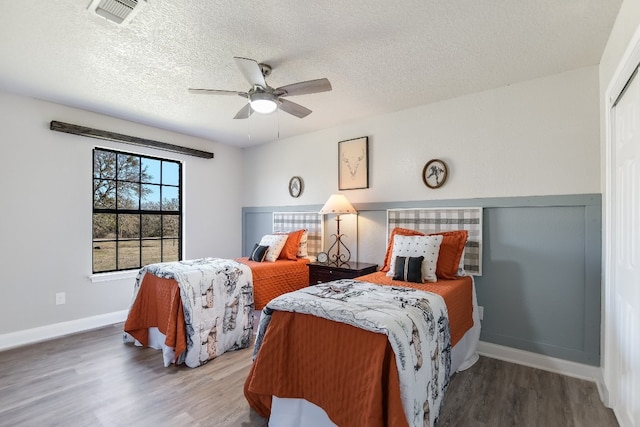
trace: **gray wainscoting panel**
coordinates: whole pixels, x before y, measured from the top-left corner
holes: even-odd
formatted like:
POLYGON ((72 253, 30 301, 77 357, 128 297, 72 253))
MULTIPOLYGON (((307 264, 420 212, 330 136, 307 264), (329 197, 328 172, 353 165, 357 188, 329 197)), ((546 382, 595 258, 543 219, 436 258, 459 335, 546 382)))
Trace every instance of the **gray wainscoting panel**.
MULTIPOLYGON (((590 289, 586 277, 586 265, 595 260, 587 260, 585 256, 586 238, 584 206, 553 206, 545 207, 485 208, 485 250, 483 262, 484 276, 476 278, 478 299, 484 307, 484 316, 481 340, 594 365, 599 364, 599 353, 589 354, 586 347, 588 331, 586 321, 595 316, 599 318, 599 307, 596 313, 587 313, 586 300, 591 290, 599 294, 599 289, 590 289)), ((599 327, 593 332, 599 337, 600 331, 599 327)))
MULTIPOLYGON (((601 250, 601 194, 596 194, 401 202, 354 204, 359 213, 358 228, 358 261, 382 263, 386 247, 386 209, 393 208, 432 207, 484 207, 483 276, 475 279, 479 305, 485 307, 480 340, 566 360, 600 366, 601 250)), ((320 206, 243 208, 243 252, 248 253, 261 236, 271 231, 271 215, 273 211, 318 211, 320 206)))
POLYGON ((272 232, 273 222, 273 211, 258 211, 248 212, 243 209, 243 233, 242 256, 249 256, 255 244, 260 242, 261 237, 272 232))

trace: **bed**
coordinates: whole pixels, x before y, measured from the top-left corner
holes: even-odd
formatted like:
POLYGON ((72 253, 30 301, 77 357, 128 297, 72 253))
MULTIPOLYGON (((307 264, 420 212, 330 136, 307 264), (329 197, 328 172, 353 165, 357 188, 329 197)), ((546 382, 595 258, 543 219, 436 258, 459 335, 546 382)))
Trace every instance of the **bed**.
POLYGON ((197 367, 228 351, 249 347, 253 331, 253 296, 252 275, 249 267, 233 260, 217 258, 204 258, 191 260, 153 264, 143 267, 138 273, 131 306, 124 327, 124 341, 161 349, 165 366, 183 363, 190 367, 197 367))
POLYGON ((273 245, 266 246, 260 262, 245 257, 232 260, 216 258, 206 258, 145 266, 138 272, 133 293, 132 301, 124 327, 124 341, 162 350, 164 366, 183 363, 190 367, 200 366, 225 352, 248 347, 251 342, 254 320, 254 309, 262 309, 266 303, 278 295, 308 286, 308 259, 316 256, 322 244, 322 224, 320 215, 313 212, 274 212, 273 217, 273 232, 255 245, 268 244, 275 238, 281 244, 275 253, 273 245), (268 256, 272 257, 268 262, 264 259, 268 256))
POLYGON ((336 281, 281 296, 270 302, 263 311, 255 346, 255 360, 245 383, 245 395, 251 407, 261 415, 270 418, 270 426, 435 425, 450 374, 470 367, 476 361, 480 327, 473 276, 467 273, 481 274, 482 234, 482 210, 478 208, 388 210, 388 235, 390 239, 382 270, 390 269, 389 258, 395 253, 391 244, 403 238, 397 236, 465 231, 467 236, 462 255, 455 266, 448 265, 449 275, 455 269, 455 276, 423 284, 393 280, 383 271, 351 280, 336 281), (384 304, 388 300, 404 301, 409 289, 416 289, 417 301, 422 301, 434 292, 427 303, 404 303, 399 312, 407 317, 415 307, 430 307, 417 313, 434 312, 433 320, 422 323, 412 318, 411 322, 420 332, 403 325, 404 331, 389 333, 389 329, 375 330, 372 319, 364 320, 365 325, 356 324, 367 306, 377 308, 379 301, 360 303, 357 299, 362 294, 379 292, 369 289, 396 288, 398 293, 382 298, 384 304), (412 364, 429 367, 428 379, 411 385, 404 370, 412 364), (445 317, 436 315, 440 299, 446 305, 445 317), (429 383, 427 396, 418 396, 421 385, 429 383), (398 344, 395 337, 402 334, 407 335, 405 344, 398 344), (439 332, 425 337, 422 327, 439 332), (422 347, 420 352, 414 351, 416 338, 422 347))
POLYGON ((322 247, 323 237, 322 216, 315 212, 273 212, 273 233, 291 233, 303 229, 306 233, 295 254, 281 256, 275 262, 269 263, 252 261, 247 257, 238 258, 237 261, 247 264, 251 269, 253 273, 254 299, 255 309, 260 310, 271 300, 279 295, 305 287, 309 285, 309 275, 307 263, 315 258, 322 247))

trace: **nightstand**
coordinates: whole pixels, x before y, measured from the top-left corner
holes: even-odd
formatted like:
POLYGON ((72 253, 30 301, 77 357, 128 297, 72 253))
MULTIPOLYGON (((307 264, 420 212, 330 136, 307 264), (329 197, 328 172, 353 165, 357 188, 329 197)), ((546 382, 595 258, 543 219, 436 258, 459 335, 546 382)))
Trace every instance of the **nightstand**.
POLYGON ((373 264, 356 262, 351 262, 345 265, 339 267, 329 264, 314 262, 312 262, 307 264, 309 268, 309 283, 312 285, 339 279, 348 279, 376 272, 377 270, 377 264, 373 264))

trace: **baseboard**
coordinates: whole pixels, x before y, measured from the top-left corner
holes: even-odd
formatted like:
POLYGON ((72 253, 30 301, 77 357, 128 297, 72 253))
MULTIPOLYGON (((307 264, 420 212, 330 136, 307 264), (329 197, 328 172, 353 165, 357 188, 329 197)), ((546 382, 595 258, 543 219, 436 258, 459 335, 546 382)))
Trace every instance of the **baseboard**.
POLYGON ((120 311, 74 320, 16 332, 0 335, 0 351, 51 339, 71 334, 85 331, 116 323, 123 322, 126 318, 128 310, 120 311))
POLYGON ((636 425, 632 419, 630 414, 624 411, 620 411, 619 408, 613 408, 617 420, 620 427, 632 427, 636 426, 636 425))
POLYGON ((597 367, 569 361, 500 345, 480 341, 478 347, 478 352, 480 355, 535 368, 576 378, 595 382, 599 390, 603 387, 603 380, 601 368, 597 367))
POLYGON ((601 400, 607 408, 612 408, 612 405, 610 401, 610 397, 608 389, 603 379, 601 382, 597 382, 597 389, 601 400))

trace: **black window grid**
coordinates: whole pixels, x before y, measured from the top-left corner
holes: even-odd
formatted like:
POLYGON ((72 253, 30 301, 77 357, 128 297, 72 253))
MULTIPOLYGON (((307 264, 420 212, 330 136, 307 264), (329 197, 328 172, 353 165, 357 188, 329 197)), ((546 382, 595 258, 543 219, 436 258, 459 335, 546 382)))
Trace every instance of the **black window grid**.
POLYGON ((98 242, 111 242, 115 244, 115 269, 102 269, 96 270, 95 252, 92 251, 92 272, 97 273, 104 273, 122 271, 141 268, 144 264, 143 259, 143 241, 160 241, 160 262, 165 261, 165 242, 170 241, 174 243, 177 239, 177 260, 182 260, 182 227, 183 223, 182 206, 182 164, 178 161, 156 157, 100 148, 94 148, 93 155, 95 169, 95 159, 98 152, 114 153, 115 157, 115 178, 96 177, 94 169, 92 176, 92 181, 97 179, 114 183, 114 202, 115 208, 96 208, 95 188, 93 198, 93 210, 92 223, 95 227, 95 214, 108 214, 115 215, 115 237, 111 239, 104 238, 97 240, 92 232, 92 246, 95 251, 98 242), (138 185, 137 209, 118 208, 118 183, 126 183, 138 185), (138 157, 138 180, 118 179, 120 155, 138 157), (121 267, 120 252, 121 242, 131 242, 138 241, 138 262, 136 266, 121 267), (142 209, 142 185, 159 185, 159 210, 142 209), (119 215, 138 215, 138 237, 132 238, 121 237, 119 215), (160 161, 159 174, 159 182, 147 181, 143 180, 143 159, 148 159, 160 161), (145 237, 143 231, 143 220, 144 216, 160 216, 160 236, 145 237), (163 210, 164 199, 163 194, 164 187, 177 188, 178 200, 177 210, 163 210), (177 165, 178 184, 165 184, 163 178, 163 162, 173 163, 177 165), (177 230, 176 236, 164 236, 165 217, 178 217, 177 230))

